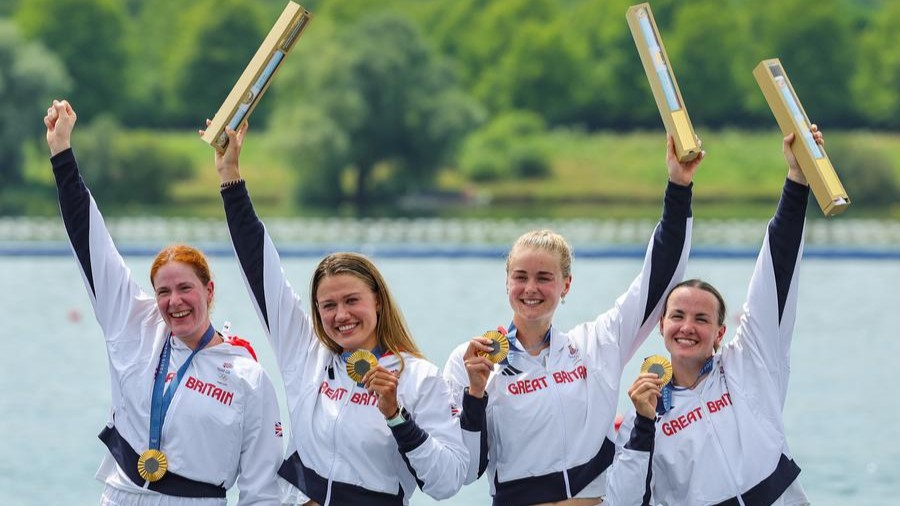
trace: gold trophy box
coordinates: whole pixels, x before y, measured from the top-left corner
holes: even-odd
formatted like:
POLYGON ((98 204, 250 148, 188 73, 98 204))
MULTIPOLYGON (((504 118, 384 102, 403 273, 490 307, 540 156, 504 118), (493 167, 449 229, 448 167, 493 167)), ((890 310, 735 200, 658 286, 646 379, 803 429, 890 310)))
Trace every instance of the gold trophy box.
POLYGON ((630 7, 625 15, 666 130, 674 139, 677 158, 682 162, 693 160, 702 152, 686 109, 653 15, 649 3, 642 3, 630 7))
POLYGON ((287 5, 236 83, 207 127, 202 139, 223 153, 229 141, 224 129, 228 126, 236 130, 250 115, 267 89, 284 60, 304 31, 312 17, 311 13, 297 3, 290 1, 287 5))
POLYGON ((850 206, 850 200, 823 147, 815 143, 810 129, 811 124, 778 58, 761 61, 754 69, 753 73, 783 134, 795 133, 795 140, 791 149, 797 160, 823 213, 827 216, 831 216, 842 213, 850 206))

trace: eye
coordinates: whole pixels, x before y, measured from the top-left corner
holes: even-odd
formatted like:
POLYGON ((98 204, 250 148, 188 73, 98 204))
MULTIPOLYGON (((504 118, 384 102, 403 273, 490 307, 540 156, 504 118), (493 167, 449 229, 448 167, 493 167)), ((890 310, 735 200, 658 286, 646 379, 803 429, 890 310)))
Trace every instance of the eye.
POLYGON ((351 305, 357 303, 359 299, 356 297, 351 297, 346 300, 346 303, 351 305))
POLYGON ((319 303, 318 306, 320 310, 325 311, 330 311, 334 309, 335 305, 333 302, 325 302, 323 303, 319 303))

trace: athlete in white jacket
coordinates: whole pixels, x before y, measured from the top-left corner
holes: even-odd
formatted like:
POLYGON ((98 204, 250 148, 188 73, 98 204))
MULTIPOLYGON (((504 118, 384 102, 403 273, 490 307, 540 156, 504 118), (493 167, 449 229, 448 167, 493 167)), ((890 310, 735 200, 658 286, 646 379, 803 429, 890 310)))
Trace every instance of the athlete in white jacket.
POLYGON ((476 353, 490 349, 480 337, 458 347, 449 358, 443 372, 463 409, 461 422, 470 455, 467 483, 475 481, 487 468, 494 505, 528 505, 570 500, 567 504, 596 505, 605 494, 605 472, 614 456, 613 429, 622 369, 655 325, 660 313, 662 297, 682 277, 689 250, 691 223, 691 181, 702 156, 692 162, 678 163, 670 137, 667 154, 669 177, 662 217, 649 244, 641 272, 613 308, 565 333, 550 324, 556 307, 571 285, 571 250, 563 238, 550 231, 531 232, 521 236, 511 250, 507 264, 507 289, 514 316, 508 331, 511 352, 505 360, 496 366, 476 353))
POLYGON ((285 277, 276 248, 254 210, 238 167, 238 159, 246 124, 237 132, 227 130, 230 139, 227 152, 216 157, 225 209, 232 240, 250 294, 276 356, 283 377, 292 425, 292 441, 296 449, 278 473, 318 505, 405 506, 417 486, 436 500, 453 496, 462 485, 468 458, 459 427, 458 412, 437 367, 421 357, 377 268, 361 254, 335 253, 320 261, 311 282, 312 315, 307 314, 299 297, 285 277), (358 350, 371 350, 378 358, 378 364, 357 383, 347 373, 347 355, 358 350))
MULTIPOLYGON (((782 414, 786 396, 790 369, 789 354, 797 307, 798 269, 802 255, 805 212, 810 189, 790 149, 793 137, 787 136, 783 146, 789 169, 778 208, 770 222, 759 254, 735 338, 716 353, 725 332, 725 301, 716 289, 701 280, 688 280, 678 285, 668 296, 659 328, 672 358, 674 379, 661 389, 656 375, 643 373, 628 391, 636 407, 625 420, 620 429, 617 458, 610 475, 608 502, 613 506, 638 505, 698 506, 703 505, 791 506, 809 504, 797 477, 800 471, 787 445, 782 414)), ((814 139, 822 145, 822 137, 813 124, 814 139)))
POLYGON ((198 250, 180 244, 164 249, 153 264, 151 276, 155 294, 146 294, 135 282, 110 237, 99 210, 80 175, 69 141, 76 115, 67 102, 55 100, 45 119, 62 217, 97 319, 106 340, 112 392, 111 416, 100 437, 109 449, 95 477, 105 483, 101 505, 172 506, 225 506, 226 490, 236 483, 240 490, 239 506, 277 506, 279 490, 275 476, 283 450, 277 400, 273 385, 245 342, 214 332, 208 318, 214 292, 205 258, 198 250), (154 410, 151 393, 158 377, 160 388, 176 388, 168 408, 162 411, 156 448, 164 453, 169 468, 157 481, 146 481, 139 471, 138 458, 152 447, 154 410), (163 359, 162 375, 156 374, 163 359))

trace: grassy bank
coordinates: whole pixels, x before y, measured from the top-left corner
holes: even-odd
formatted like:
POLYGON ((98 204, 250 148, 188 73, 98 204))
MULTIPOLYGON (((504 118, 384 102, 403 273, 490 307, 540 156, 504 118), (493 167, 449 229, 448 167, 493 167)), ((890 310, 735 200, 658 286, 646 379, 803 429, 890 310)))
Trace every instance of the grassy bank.
MULTIPOLYGON (((666 181, 664 134, 660 131, 627 133, 586 133, 574 131, 554 131, 542 140, 552 160, 552 177, 536 180, 513 180, 479 183, 464 180, 457 171, 446 169, 438 177, 439 189, 470 196, 465 203, 428 211, 446 217, 529 217, 654 218, 659 212, 662 192, 666 181)), ((781 152, 781 135, 776 131, 698 131, 708 155, 696 177, 694 210, 697 216, 763 218, 771 214, 785 176, 786 168, 781 152)), ((291 165, 272 148, 265 135, 252 131, 242 153, 242 173, 249 182, 254 201, 260 213, 266 216, 321 215, 334 214, 328 210, 303 210, 295 201, 296 174, 291 165)), ((173 187, 174 204, 163 207, 140 205, 140 214, 191 216, 221 216, 221 205, 217 190, 218 180, 213 163, 213 150, 190 132, 142 132, 127 135, 162 137, 169 148, 190 157, 194 166, 193 175, 173 187)), ((855 149, 880 152, 891 161, 896 179, 900 182, 900 135, 863 132, 827 132, 827 141, 853 145, 855 149)), ((863 217, 900 218, 900 204, 868 209, 855 203, 848 216, 863 217)), ((50 182, 43 153, 29 157, 29 178, 50 182)), ((831 157, 840 174, 840 160, 831 157)))

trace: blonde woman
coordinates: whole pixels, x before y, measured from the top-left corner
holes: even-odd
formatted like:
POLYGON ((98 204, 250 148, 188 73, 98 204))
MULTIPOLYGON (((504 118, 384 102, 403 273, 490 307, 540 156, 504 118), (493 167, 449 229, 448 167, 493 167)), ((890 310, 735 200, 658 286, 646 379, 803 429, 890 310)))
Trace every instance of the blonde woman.
POLYGON ((703 156, 683 164, 675 156, 673 139, 669 138, 666 158, 669 178, 662 216, 649 243, 642 270, 612 308, 566 332, 551 323, 558 305, 563 302, 573 282, 571 248, 561 236, 548 230, 524 233, 513 245, 506 263, 506 285, 513 322, 501 328, 509 343, 509 355, 497 365, 480 354, 491 350, 488 340, 478 337, 456 348, 446 363, 444 374, 463 409, 461 424, 471 457, 466 483, 473 482, 486 470, 496 506, 551 504, 587 506, 599 504, 606 491, 606 473, 615 453, 613 424, 617 405, 620 377, 625 365, 652 330, 661 310, 662 296, 682 277, 690 246, 692 178, 703 156))

